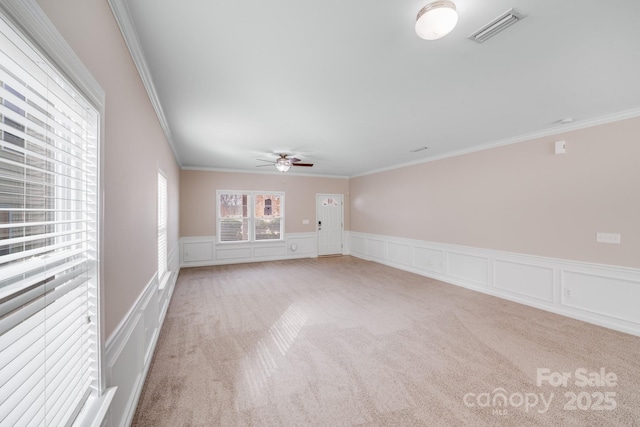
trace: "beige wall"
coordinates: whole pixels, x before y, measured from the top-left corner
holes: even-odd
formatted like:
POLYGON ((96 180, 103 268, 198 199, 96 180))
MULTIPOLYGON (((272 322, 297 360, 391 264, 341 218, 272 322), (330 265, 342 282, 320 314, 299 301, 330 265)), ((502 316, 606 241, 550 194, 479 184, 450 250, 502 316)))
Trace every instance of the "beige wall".
POLYGON ((127 313, 157 270, 157 236, 156 219, 157 169, 162 167, 168 179, 169 215, 168 219, 169 251, 177 246, 179 235, 179 170, 111 11, 106 0, 38 0, 39 4, 104 90, 106 95, 104 154, 104 241, 103 266, 105 274, 103 283, 105 332, 108 337, 127 313))
POLYGON ((291 233, 298 232, 315 232, 315 197, 316 193, 343 194, 345 202, 345 229, 349 230, 349 207, 348 188, 349 184, 347 179, 335 178, 310 177, 288 174, 261 174, 182 170, 180 181, 180 224, 181 236, 210 236, 216 234, 216 190, 285 191, 285 232, 291 233), (310 220, 308 225, 301 224, 304 219, 310 220))
POLYGON ((351 179, 351 230, 356 231, 566 259, 640 268, 640 142, 640 117, 460 156, 351 179), (595 243, 596 232, 621 233, 621 245, 595 243), (567 140, 567 154, 554 155, 554 140, 567 140))
POLYGON ((314 232, 315 193, 345 194, 345 229, 606 264, 640 267, 640 200, 637 189, 640 178, 640 119, 633 119, 457 157, 346 180, 290 175, 229 173, 179 170, 164 136, 107 2, 103 0, 38 0, 40 5, 106 92, 104 156, 104 263, 105 333, 109 336, 126 314, 157 269, 156 250, 156 174, 158 165, 166 172, 169 184, 169 250, 175 249, 179 236, 202 236, 215 234, 215 189, 263 190, 284 191, 286 195, 286 232, 314 232), (622 234, 622 245, 597 244, 595 232, 614 232, 622 234), (567 139, 568 154, 557 156, 553 154, 553 141, 567 139), (310 225, 302 225, 302 219, 310 219, 310 225))

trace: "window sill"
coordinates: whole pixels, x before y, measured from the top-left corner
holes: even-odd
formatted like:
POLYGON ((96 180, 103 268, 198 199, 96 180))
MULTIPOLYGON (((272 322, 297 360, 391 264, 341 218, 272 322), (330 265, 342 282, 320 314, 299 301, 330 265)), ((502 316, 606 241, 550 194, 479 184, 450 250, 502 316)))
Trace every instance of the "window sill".
POLYGON ((166 286, 168 282, 172 272, 168 271, 162 276, 163 277, 159 280, 158 291, 162 291, 166 286))
POLYGON ((233 244, 240 245, 254 244, 273 243, 285 243, 285 238, 281 238, 279 239, 255 240, 253 241, 223 241, 225 242, 216 241, 216 245, 235 245, 233 244))
POLYGON ((73 424, 74 427, 98 427, 102 425, 108 412, 111 403, 116 392, 117 387, 111 387, 104 392, 101 396, 97 397, 90 396, 85 404, 85 405, 73 424))

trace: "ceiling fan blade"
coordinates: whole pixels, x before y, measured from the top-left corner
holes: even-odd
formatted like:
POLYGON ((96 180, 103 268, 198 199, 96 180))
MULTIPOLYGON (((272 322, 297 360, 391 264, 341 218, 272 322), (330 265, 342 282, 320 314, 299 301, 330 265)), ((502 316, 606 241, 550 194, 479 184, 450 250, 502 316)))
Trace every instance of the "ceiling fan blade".
POLYGON ((291 166, 298 166, 311 167, 314 165, 311 163, 292 163, 291 166))
POLYGON ((273 164, 276 162, 273 160, 257 159, 255 159, 259 161, 268 162, 273 164))
POLYGON ((292 158, 288 158, 288 160, 292 163, 296 163, 302 161, 299 159, 294 157, 292 158))
POLYGON ((267 164, 263 165, 256 165, 256 167, 269 167, 274 165, 272 164, 267 164))

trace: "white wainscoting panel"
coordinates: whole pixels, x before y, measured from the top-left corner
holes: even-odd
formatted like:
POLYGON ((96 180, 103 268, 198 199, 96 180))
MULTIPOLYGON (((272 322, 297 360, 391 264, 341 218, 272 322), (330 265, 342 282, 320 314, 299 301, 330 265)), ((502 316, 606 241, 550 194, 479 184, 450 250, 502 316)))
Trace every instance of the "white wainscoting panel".
POLYGON ((130 424, 125 417, 126 413, 133 416, 137 402, 136 392, 142 389, 144 379, 143 370, 145 356, 144 348, 145 340, 143 316, 139 313, 135 313, 130 322, 131 328, 123 338, 121 348, 117 351, 107 355, 107 382, 109 387, 118 386, 117 390, 112 402, 107 419, 111 426, 124 426, 130 424))
POLYGON ((350 241, 350 252, 360 254, 366 254, 366 239, 357 235, 352 234, 351 232, 350 241))
POLYGON ((389 242, 388 247, 388 257, 392 262, 396 262, 401 264, 410 265, 412 264, 412 249, 411 245, 394 242, 389 242))
POLYGON ((105 346, 106 378, 108 387, 117 386, 117 390, 105 420, 105 425, 113 427, 125 427, 131 424, 148 369, 149 369, 159 334, 175 285, 179 271, 179 262, 178 247, 170 252, 168 262, 169 276, 163 289, 159 285, 157 274, 153 276, 129 312, 106 341, 105 346))
POLYGON ((215 260, 234 260, 238 262, 246 262, 251 259, 252 255, 252 247, 241 247, 226 245, 221 245, 215 249, 215 260))
POLYGON ((489 279, 489 261, 488 257, 448 251, 447 256, 448 275, 454 278, 463 280, 484 286, 488 285, 489 279))
POLYGON ((497 251, 486 249, 355 232, 350 231, 350 255, 370 260, 467 288, 620 331, 640 336, 640 270, 497 251))
POLYGON ((304 236, 296 237, 292 235, 287 235, 286 240, 286 244, 287 252, 289 256, 293 256, 297 255, 300 256, 305 255, 308 257, 312 257, 317 254, 316 241, 315 236, 304 236))
POLYGON ((184 255, 183 259, 187 262, 193 262, 204 261, 209 260, 213 258, 214 246, 213 242, 186 242, 183 246, 184 255))
POLYGON ((552 303, 554 300, 554 272, 553 268, 503 260, 496 260, 494 266, 494 284, 498 288, 527 297, 537 298, 543 301, 552 303))
POLYGON ((142 306, 143 320, 145 339, 144 344, 145 342, 144 350, 145 352, 144 363, 148 363, 153 355, 154 343, 158 330, 158 312, 160 308, 159 302, 159 292, 151 292, 147 294, 146 299, 142 306))
POLYGON ((382 259, 386 259, 386 242, 383 240, 371 238, 372 239, 367 239, 366 244, 366 255, 373 258, 382 259))
POLYGON ((417 268, 442 274, 444 271, 444 251, 440 249, 436 249, 418 246, 413 246, 413 254, 414 264, 417 268))
POLYGON ((640 324, 640 281, 627 280, 582 272, 570 271, 565 270, 562 276, 563 304, 575 308, 622 320, 640 324))
POLYGON ((253 255, 255 258, 268 257, 287 257, 287 251, 286 242, 281 242, 277 244, 260 243, 260 246, 255 246, 253 249, 253 255))
POLYGON ((316 232, 307 233, 287 233, 284 240, 280 241, 243 242, 239 243, 216 243, 216 236, 184 237, 180 239, 180 267, 190 267, 264 261, 269 261, 300 258, 308 258, 317 257, 316 232), (196 252, 197 256, 193 256, 193 248, 197 248, 196 252))

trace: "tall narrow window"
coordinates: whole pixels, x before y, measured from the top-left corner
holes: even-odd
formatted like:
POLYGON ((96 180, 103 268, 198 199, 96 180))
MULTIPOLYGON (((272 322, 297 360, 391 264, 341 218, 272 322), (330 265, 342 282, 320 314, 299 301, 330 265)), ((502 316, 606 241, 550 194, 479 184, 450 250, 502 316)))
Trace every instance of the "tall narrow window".
POLYGON ((98 362, 99 346, 97 322, 98 310, 98 166, 99 113, 79 92, 15 31, 0 14, 0 375, 0 425, 67 425, 73 420, 88 397, 99 393, 98 362))
POLYGON ((243 194, 225 193, 219 195, 219 236, 221 242, 236 241, 245 241, 249 240, 249 221, 248 194, 243 194))
POLYGON ((255 213, 255 240, 277 240, 281 238, 282 227, 281 226, 281 196, 277 194, 254 194, 256 206, 255 213))
POLYGON ((168 202, 167 195, 167 179, 160 171, 158 174, 158 189, 157 212, 158 240, 158 279, 162 285, 163 279, 168 270, 167 263, 167 206, 168 202))

